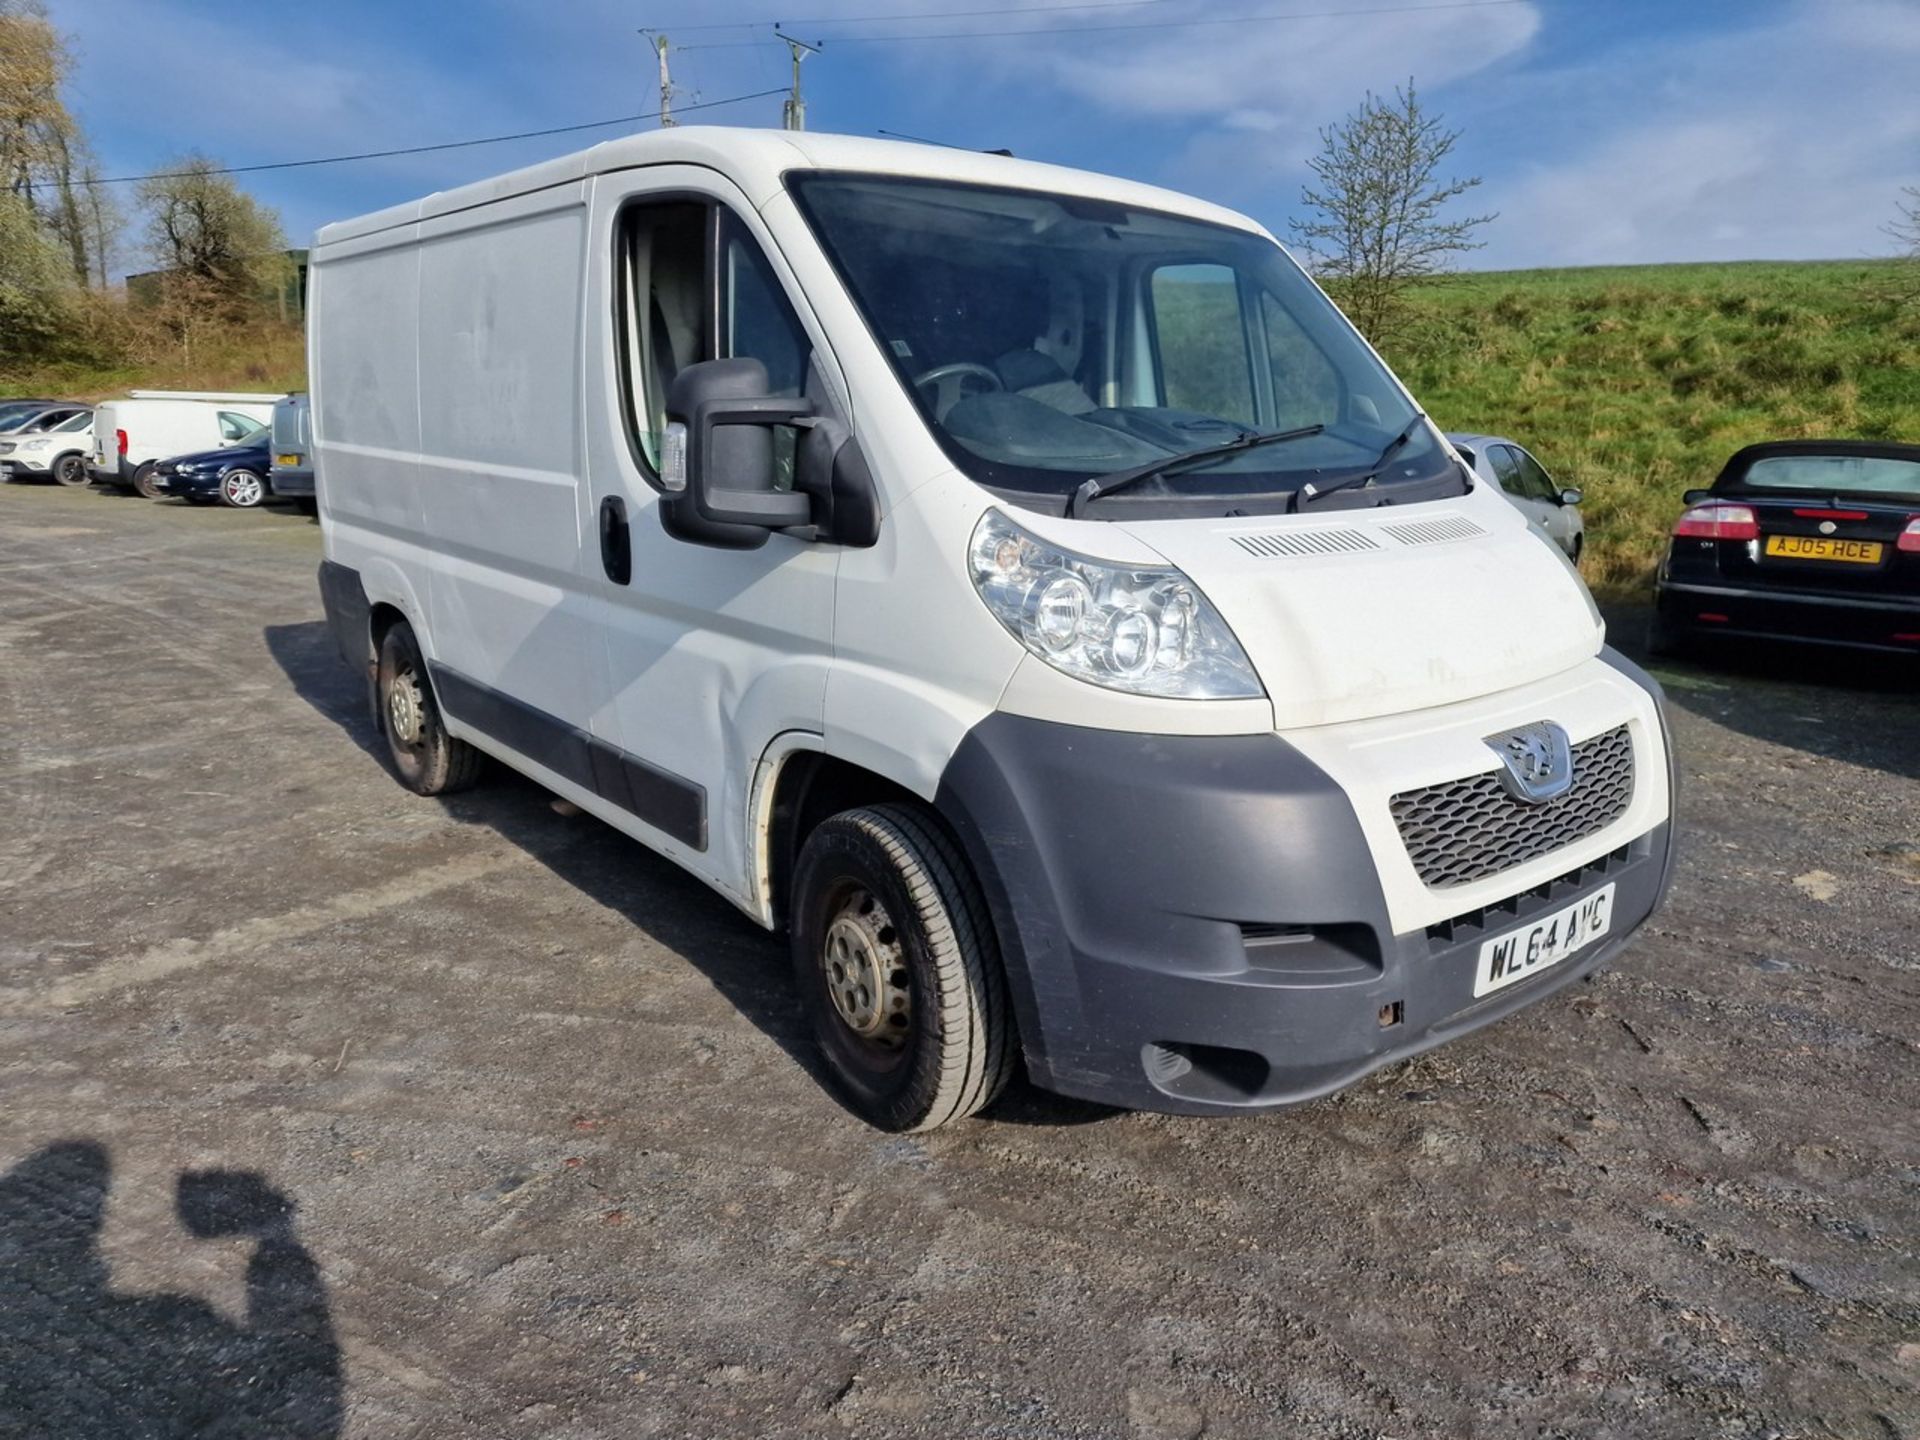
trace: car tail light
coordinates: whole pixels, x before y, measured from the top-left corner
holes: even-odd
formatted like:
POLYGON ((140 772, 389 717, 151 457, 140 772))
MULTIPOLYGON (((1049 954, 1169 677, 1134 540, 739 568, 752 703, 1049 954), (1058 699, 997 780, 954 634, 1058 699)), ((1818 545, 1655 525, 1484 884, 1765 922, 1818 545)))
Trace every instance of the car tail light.
POLYGON ((1672 531, 1675 538, 1695 538, 1711 540, 1744 541, 1756 539, 1759 533, 1756 512, 1750 506, 1721 502, 1707 502, 1690 507, 1680 518, 1672 531))
POLYGON ((1920 516, 1910 518, 1897 540, 1897 549, 1906 552, 1920 552, 1920 516))
POLYGON ((127 432, 123 429, 115 429, 116 441, 118 454, 123 457, 128 453, 128 439, 127 432))

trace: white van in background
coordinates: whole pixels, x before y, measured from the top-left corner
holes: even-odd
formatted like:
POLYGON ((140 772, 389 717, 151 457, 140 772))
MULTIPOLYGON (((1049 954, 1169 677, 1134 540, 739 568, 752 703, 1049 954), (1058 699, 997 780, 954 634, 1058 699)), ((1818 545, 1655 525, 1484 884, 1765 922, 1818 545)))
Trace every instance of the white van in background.
POLYGON ((491 755, 688 869, 763 926, 788 930, 799 998, 836 1088, 878 1126, 924 1130, 987 1105, 1019 1060, 1041 1086, 1125 1106, 1213 1114, 1302 1102, 1557 993, 1611 957, 1661 902, 1672 858, 1669 747, 1657 686, 1612 650, 1580 578, 1493 486, 1475 477, 1372 350, 1268 233, 1246 217, 1169 191, 1000 156, 829 135, 682 127, 642 135, 321 230, 312 253, 309 358, 323 538, 322 596, 341 651, 362 673, 397 773, 423 795, 472 784, 491 755))
POLYGON ((94 443, 88 466, 93 478, 155 498, 159 492, 153 488, 153 468, 159 461, 186 453, 209 450, 242 439, 270 423, 275 405, 284 395, 247 392, 206 392, 133 390, 127 398, 102 403, 95 410, 94 443))

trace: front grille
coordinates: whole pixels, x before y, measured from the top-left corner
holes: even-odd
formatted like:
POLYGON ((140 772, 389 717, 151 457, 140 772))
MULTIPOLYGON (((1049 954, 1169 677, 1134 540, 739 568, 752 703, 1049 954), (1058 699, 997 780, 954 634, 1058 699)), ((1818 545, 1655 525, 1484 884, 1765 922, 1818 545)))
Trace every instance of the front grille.
POLYGON ((1644 858, 1647 850, 1645 839, 1618 847, 1572 870, 1523 892, 1427 926, 1426 933, 1431 948, 1438 949, 1528 920, 1570 899, 1576 893, 1644 858))
POLYGON ((1534 805, 1510 795, 1494 771, 1395 794, 1389 805, 1409 855, 1424 884, 1437 889, 1464 885, 1489 877, 1579 841, 1616 820, 1629 806, 1634 785, 1634 755, 1628 728, 1624 725, 1573 746, 1573 785, 1562 797, 1534 805))

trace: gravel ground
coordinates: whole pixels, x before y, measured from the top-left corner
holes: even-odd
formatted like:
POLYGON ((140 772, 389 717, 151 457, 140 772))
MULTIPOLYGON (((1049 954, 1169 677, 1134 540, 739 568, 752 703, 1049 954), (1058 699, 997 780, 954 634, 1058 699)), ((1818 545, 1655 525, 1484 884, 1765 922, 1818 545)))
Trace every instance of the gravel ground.
POLYGON ((1525 1015, 1302 1110, 1223 1122, 1116 1113, 1018 1090, 987 1117, 921 1140, 875 1134, 830 1099, 804 1046, 779 943, 644 850, 510 776, 449 803, 416 798, 394 783, 318 616, 318 533, 308 520, 11 485, 0 497, 0 1436, 724 1436, 1920 1437, 1920 704, 1868 668, 1668 667, 1683 775, 1683 857, 1670 906, 1615 969, 1525 1015))

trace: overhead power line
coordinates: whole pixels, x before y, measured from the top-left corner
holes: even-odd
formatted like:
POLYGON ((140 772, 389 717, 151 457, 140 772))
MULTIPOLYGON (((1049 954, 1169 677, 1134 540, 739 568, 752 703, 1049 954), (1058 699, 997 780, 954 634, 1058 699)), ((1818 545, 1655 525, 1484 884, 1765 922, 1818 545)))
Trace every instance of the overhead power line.
MULTIPOLYGON (((1377 5, 1350 8, 1249 14, 1160 21, 939 32, 823 36, 821 44, 843 45, 977 40, 1016 37, 1073 39, 1090 34, 1216 27, 1231 27, 1327 18, 1342 18, 1468 10, 1530 4, 1534 0, 1440 0, 1436 3, 1377 5)), ((705 42, 682 48, 691 49, 738 48, 763 45, 780 38, 777 34, 763 39, 705 42)), ((1046 11, 1027 11, 1036 17, 1046 11)))
MULTIPOLYGON (((77 185, 110 185, 202 175, 232 175, 310 167, 451 150, 555 135, 661 119, 661 111, 657 111, 562 126, 456 141, 367 152, 201 170, 164 172, 73 181, 77 185)), ((678 106, 675 114, 725 106, 788 93, 785 86, 738 96, 678 106)))
POLYGON ((711 22, 663 27, 684 33, 693 33, 757 28, 764 25, 777 24, 785 28, 807 28, 822 25, 883 21, 952 19, 980 16, 1022 15, 1030 17, 1060 12, 1136 8, 1169 4, 1173 0, 1076 0, 1076 3, 1047 6, 1022 5, 919 13, 905 16, 896 11, 870 15, 840 16, 818 16, 809 18, 753 21, 711 22))

